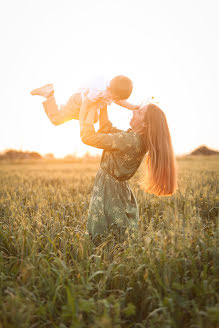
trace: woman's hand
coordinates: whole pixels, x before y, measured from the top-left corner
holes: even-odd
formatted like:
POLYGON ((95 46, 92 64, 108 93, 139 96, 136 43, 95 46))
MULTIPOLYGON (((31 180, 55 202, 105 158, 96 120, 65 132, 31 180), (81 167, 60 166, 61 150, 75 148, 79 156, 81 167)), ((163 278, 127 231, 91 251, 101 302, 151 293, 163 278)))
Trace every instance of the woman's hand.
POLYGON ((86 96, 82 104, 80 111, 79 120, 80 120, 80 124, 87 123, 93 124, 94 122, 95 115, 97 111, 98 107, 98 105, 97 104, 90 101, 86 96))
POLYGON ((105 103, 105 107, 104 105, 100 110, 99 119, 99 126, 100 130, 103 126, 105 126, 108 121, 109 121, 107 109, 107 105, 105 103))
POLYGON ((89 108, 90 102, 89 100, 86 96, 83 101, 80 109, 79 118, 80 122, 86 121, 85 120, 85 119, 87 115, 88 111, 88 106, 89 108))

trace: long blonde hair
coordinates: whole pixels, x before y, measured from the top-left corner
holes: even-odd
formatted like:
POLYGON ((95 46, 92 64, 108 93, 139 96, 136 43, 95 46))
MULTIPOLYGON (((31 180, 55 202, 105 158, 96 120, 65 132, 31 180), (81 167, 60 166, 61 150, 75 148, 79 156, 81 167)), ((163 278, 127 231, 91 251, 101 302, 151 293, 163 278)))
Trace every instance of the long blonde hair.
POLYGON ((141 185, 146 192, 154 194, 160 196, 169 196, 173 194, 176 190, 177 186, 176 169, 176 163, 170 133, 167 122, 166 117, 164 113, 157 105, 153 104, 148 104, 145 114, 143 123, 145 127, 144 137, 145 145, 147 150, 146 159, 146 173, 141 185))

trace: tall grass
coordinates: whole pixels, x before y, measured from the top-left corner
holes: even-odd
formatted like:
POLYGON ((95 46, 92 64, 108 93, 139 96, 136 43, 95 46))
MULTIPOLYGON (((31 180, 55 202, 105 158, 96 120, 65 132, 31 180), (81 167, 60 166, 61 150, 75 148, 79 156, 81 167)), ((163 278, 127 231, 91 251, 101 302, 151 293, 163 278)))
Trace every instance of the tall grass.
POLYGON ((131 183, 139 204, 140 218, 138 234, 126 233, 122 238, 114 231, 103 238, 98 246, 94 245, 86 233, 86 222, 91 190, 99 163, 30 162, 2 163, 0 169, 0 327, 70 327, 74 328, 83 327, 104 328, 117 327, 144 327, 157 328, 164 327, 219 328, 219 234, 218 211, 219 206, 218 189, 219 157, 195 158, 178 158, 179 189, 175 195, 170 197, 158 197, 144 193, 138 187, 138 174, 133 178, 131 183))

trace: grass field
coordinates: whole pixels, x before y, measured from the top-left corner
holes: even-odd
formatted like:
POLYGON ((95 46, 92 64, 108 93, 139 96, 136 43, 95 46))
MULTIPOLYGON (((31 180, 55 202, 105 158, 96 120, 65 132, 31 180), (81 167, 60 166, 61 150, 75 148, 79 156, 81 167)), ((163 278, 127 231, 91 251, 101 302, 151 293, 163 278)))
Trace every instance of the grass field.
POLYGON ((130 182, 138 201, 140 213, 139 235, 125 235, 125 241, 119 241, 114 233, 105 237, 100 245, 95 247, 85 233, 89 201, 94 179, 99 163, 94 161, 89 163, 82 161, 75 163, 60 161, 19 162, 15 163, 0 162, 0 327, 44 327, 75 328, 82 327, 105 328, 115 327, 184 328, 219 328, 219 219, 218 215, 219 201, 218 191, 219 185, 219 157, 210 157, 182 158, 177 160, 179 181, 179 189, 173 197, 158 197, 144 193, 138 187, 138 173, 130 182))

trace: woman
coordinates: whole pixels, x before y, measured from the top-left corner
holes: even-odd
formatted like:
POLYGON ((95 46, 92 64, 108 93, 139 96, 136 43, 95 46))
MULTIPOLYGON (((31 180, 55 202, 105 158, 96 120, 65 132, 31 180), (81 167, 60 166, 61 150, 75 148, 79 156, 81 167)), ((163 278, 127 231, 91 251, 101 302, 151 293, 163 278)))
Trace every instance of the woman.
POLYGON ((127 181, 134 175, 140 165, 145 154, 147 153, 146 182, 145 191, 153 194, 166 196, 171 195, 176 191, 176 180, 175 159, 170 134, 165 115, 161 109, 153 104, 149 104, 138 109, 133 112, 133 117, 130 123, 131 129, 125 131, 119 130, 112 126, 107 114, 107 106, 101 110, 99 119, 100 127, 99 131, 95 132, 93 124, 95 116, 96 110, 95 106, 88 109, 86 98, 80 110, 80 132, 83 143, 104 150, 102 156, 100 168, 96 176, 89 209, 87 228, 90 235, 94 238, 99 234, 103 234, 109 232, 112 225, 121 228, 128 227, 137 229, 139 216, 137 203, 127 181))

